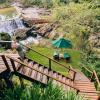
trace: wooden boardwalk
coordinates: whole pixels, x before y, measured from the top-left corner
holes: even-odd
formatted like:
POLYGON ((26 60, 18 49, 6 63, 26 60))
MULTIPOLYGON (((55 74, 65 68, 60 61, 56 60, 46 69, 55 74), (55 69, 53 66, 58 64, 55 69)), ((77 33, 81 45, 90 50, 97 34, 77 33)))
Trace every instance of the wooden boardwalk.
POLYGON ((14 74, 20 77, 28 80, 33 82, 34 81, 38 82, 42 84, 47 85, 50 80, 52 80, 53 84, 57 85, 61 87, 65 90, 68 91, 68 90, 72 90, 76 92, 78 94, 84 96, 86 100, 98 100, 98 94, 95 88, 94 83, 90 82, 90 80, 81 72, 76 71, 76 74, 74 74, 74 71, 72 70, 69 71, 70 76, 68 77, 65 76, 46 67, 42 65, 37 62, 33 61, 31 61, 28 59, 27 59, 24 61, 23 62, 16 58, 20 57, 19 56, 15 54, 0 54, 0 72, 2 72, 7 69, 6 66, 6 65, 2 59, 2 57, 5 58, 8 64, 10 69, 14 72, 14 74), (73 81, 73 77, 75 76, 75 78, 73 81), (5 56, 2 56, 3 55, 5 56))

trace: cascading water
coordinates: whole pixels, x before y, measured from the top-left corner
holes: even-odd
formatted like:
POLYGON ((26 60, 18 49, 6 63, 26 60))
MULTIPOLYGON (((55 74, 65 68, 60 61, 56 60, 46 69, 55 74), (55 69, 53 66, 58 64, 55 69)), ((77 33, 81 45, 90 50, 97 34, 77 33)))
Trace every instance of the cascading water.
MULTIPOLYGON (((25 28, 21 19, 19 18, 12 18, 14 19, 6 20, 2 21, 1 19, 0 24, 0 34, 2 32, 7 33, 12 36, 14 34, 15 30, 20 29, 21 29, 25 28)), ((2 19, 4 19, 3 16, 2 19)))
MULTIPOLYGON (((16 30, 20 29, 24 29, 25 27, 22 20, 20 18, 16 18, 8 19, 7 17, 0 15, 0 33, 2 33, 3 32, 8 34, 12 37, 14 34, 15 32, 16 34, 16 30)), ((35 37, 32 35, 34 32, 32 34, 26 37, 26 39, 20 41, 20 43, 24 44, 24 45, 32 43, 34 44, 38 44, 39 42, 42 38, 42 37, 38 35, 35 37)), ((27 34, 30 34, 31 30, 30 32, 27 34)), ((36 32, 35 33, 36 35, 36 32)))

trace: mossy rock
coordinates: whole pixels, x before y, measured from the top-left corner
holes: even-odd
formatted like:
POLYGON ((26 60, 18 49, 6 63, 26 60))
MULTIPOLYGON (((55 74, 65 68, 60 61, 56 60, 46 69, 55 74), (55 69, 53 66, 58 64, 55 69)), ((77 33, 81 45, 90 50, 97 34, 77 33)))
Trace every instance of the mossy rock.
MULTIPOLYGON (((11 36, 9 34, 5 33, 0 33, 1 40, 6 41, 11 41, 11 36)), ((11 47, 11 43, 1 43, 1 47, 4 47, 6 49, 10 49, 11 47)))

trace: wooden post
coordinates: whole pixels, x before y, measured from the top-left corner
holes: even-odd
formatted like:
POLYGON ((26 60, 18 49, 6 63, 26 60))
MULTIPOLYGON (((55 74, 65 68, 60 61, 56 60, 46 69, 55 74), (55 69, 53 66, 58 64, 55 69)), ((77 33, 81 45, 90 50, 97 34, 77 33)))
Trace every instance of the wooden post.
POLYGON ((100 96, 99 94, 98 100, 100 100, 100 96))
POLYGON ((10 59, 14 72, 16 72, 16 67, 13 59, 10 59))
POLYGON ((10 68, 8 63, 4 55, 1 56, 4 62, 5 66, 6 66, 8 71, 10 71, 10 68))
POLYGON ((94 76, 94 72, 93 72, 90 79, 92 83, 94 76))
POLYGON ((100 88, 100 84, 99 79, 95 70, 93 70, 94 75, 99 88, 100 88))
POLYGON ((49 69, 51 70, 52 69, 51 66, 51 59, 49 59, 49 69))
POLYGON ((79 91, 78 89, 76 94, 78 95, 80 91, 80 89, 79 91))
POLYGON ((74 72, 73 81, 74 82, 76 74, 76 72, 74 72))
POLYGON ((69 66, 69 68, 68 72, 70 72, 71 66, 69 66))
MULTIPOLYGON (((49 70, 51 70, 51 59, 49 59, 49 70)), ((51 81, 50 80, 49 76, 48 78, 47 76, 47 82, 51 81)))

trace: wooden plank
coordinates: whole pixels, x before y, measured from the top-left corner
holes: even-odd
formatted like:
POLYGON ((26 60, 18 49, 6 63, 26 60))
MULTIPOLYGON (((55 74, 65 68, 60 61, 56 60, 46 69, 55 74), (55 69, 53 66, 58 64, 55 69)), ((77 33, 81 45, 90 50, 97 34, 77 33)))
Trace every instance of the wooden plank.
MULTIPOLYGON (((34 66, 34 62, 32 61, 31 60, 28 64, 29 67, 33 67, 34 66)), ((28 77, 29 75, 30 77, 32 73, 32 69, 29 69, 28 77)))
MULTIPOLYGON (((62 75, 58 75, 58 79, 61 80, 62 80, 62 75)), ((58 86, 62 86, 61 82, 58 82, 58 86)))
MULTIPOLYGON (((31 78, 36 80, 37 76, 37 74, 38 72, 34 70, 32 70, 31 78)), ((38 64, 34 64, 33 67, 34 69, 38 69, 38 64)))
MULTIPOLYGON (((66 77, 63 77, 62 80, 65 84, 66 82, 66 77)), ((63 83, 63 88, 66 89, 66 85, 64 84, 63 83)))
MULTIPOLYGON (((43 83, 47 84, 48 80, 47 76, 45 75, 43 75, 42 79, 42 83, 43 83)), ((48 69, 46 68, 45 67, 43 73, 48 74, 48 69)))
MULTIPOLYGON (((37 76, 37 80, 41 82, 42 82, 42 80, 43 74, 42 74, 38 72, 37 76)), ((43 67, 41 66, 39 66, 38 70, 42 72, 43 72, 43 67)))
MULTIPOLYGON (((70 89, 70 88, 67 84, 65 88, 65 89, 69 91, 70 89)), ((70 84, 70 80, 66 78, 66 83, 69 84, 70 84)))
MULTIPOLYGON (((58 75, 55 71, 52 76, 54 78, 58 79, 58 75)), ((55 80, 53 80, 53 84, 57 85, 57 81, 55 80)))

